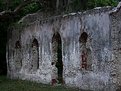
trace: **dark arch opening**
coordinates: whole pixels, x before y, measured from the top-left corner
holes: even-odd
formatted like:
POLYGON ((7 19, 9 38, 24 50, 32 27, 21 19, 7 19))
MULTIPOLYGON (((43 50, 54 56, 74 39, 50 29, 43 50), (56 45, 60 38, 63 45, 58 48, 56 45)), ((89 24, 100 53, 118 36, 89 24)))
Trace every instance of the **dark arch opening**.
POLYGON ((58 74, 56 75, 58 75, 58 79, 59 83, 63 83, 63 68, 62 55, 62 44, 61 37, 59 33, 55 33, 52 38, 52 45, 53 47, 52 48, 54 56, 55 56, 53 60, 56 61, 56 66, 58 70, 58 74), (56 57, 57 57, 57 58, 56 59, 56 57))
POLYGON ((16 49, 21 48, 21 46, 20 41, 16 41, 15 46, 16 49))
POLYGON ((39 45, 37 39, 34 38, 33 42, 32 43, 32 48, 34 46, 39 47, 39 45))
POLYGON ((21 70, 22 64, 22 57, 21 44, 19 40, 17 42, 16 40, 15 46, 15 50, 16 48, 15 52, 14 56, 15 54, 15 62, 16 70, 19 71, 21 70))
POLYGON ((85 32, 83 32, 80 37, 79 40, 79 41, 81 45, 80 44, 80 48, 81 58, 80 56, 81 60, 81 68, 87 70, 88 66, 87 61, 88 61, 87 57, 88 59, 88 52, 86 47, 87 37, 88 39, 88 34, 85 32))
POLYGON ((32 59, 33 63, 32 61, 33 64, 32 65, 34 70, 40 69, 39 68, 39 44, 37 40, 37 39, 34 38, 32 44, 32 50, 33 56, 32 54, 33 57, 33 61, 32 59))
POLYGON ((83 43, 86 43, 87 42, 88 34, 85 32, 83 32, 80 37, 79 41, 83 43))

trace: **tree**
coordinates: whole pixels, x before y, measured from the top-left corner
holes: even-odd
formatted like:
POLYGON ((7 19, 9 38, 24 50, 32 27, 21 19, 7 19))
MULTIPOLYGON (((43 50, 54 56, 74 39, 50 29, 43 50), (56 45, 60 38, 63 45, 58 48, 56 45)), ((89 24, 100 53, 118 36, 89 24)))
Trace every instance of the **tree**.
POLYGON ((109 6, 113 6, 113 7, 117 5, 118 2, 115 0, 72 0, 72 1, 69 5, 70 8, 71 6, 71 11, 79 11, 91 9, 97 7, 109 6))
MULTIPOLYGON (((9 4, 10 5, 6 4, 6 8, 3 7, 3 11, 1 12, 0 13, 0 21, 6 21, 8 19, 17 17, 19 14, 22 15, 20 13, 22 12, 19 12, 23 10, 23 8, 24 8, 28 5, 36 4, 35 3, 37 4, 37 1, 35 0, 17 0, 19 1, 15 0, 13 1, 15 1, 13 4, 12 2, 12 6, 10 2, 9 4), (17 4, 20 3, 19 5, 17 4), (16 2, 16 1, 17 1, 18 2, 16 2), (5 9, 7 10, 4 10, 5 9)), ((11 1, 12 0, 7 0, 8 2, 7 3, 11 1)), ((3 4, 4 6, 5 1, 3 4)), ((29 7, 33 8, 31 6, 29 7)), ((2 2, 1 1, 1 3, 2 3, 2 2)))
MULTIPOLYGON (((0 1, 0 5, 2 6, 3 9, 0 10, 0 11, 3 10, 2 12, 0 12, 0 20, 6 20, 7 18, 15 17, 21 13, 20 11, 22 10, 26 10, 24 8, 27 7, 27 6, 30 7, 28 9, 31 8, 31 9, 36 7, 37 8, 36 6, 38 4, 38 6, 39 8, 38 9, 41 9, 44 8, 44 10, 48 10, 49 9, 49 10, 54 10, 56 11, 59 10, 61 12, 65 10, 67 10, 67 11, 80 11, 80 10, 86 10, 86 9, 94 8, 94 7, 98 7, 98 6, 115 6, 117 4, 117 1, 116 0, 6 0, 4 1, 4 0, 2 0, 0 1), (3 9, 6 9, 6 10, 3 10, 3 9), (18 5, 19 2, 20 4, 18 5), (6 5, 4 6, 4 5, 6 5)), ((31 10, 30 10, 31 11, 31 10)), ((26 11, 25 11, 26 12, 26 11)), ((28 12, 27 13, 28 13, 28 12)))

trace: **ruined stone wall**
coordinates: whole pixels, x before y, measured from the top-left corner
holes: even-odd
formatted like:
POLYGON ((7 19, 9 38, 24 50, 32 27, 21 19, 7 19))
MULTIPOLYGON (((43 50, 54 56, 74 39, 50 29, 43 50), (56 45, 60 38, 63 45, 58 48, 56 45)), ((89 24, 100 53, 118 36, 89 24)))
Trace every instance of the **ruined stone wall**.
MULTIPOLYGON (((63 60, 64 60, 65 68, 65 81, 67 85, 76 86, 77 86, 83 89, 90 89, 94 90, 99 89, 108 89, 109 84, 111 84, 110 79, 110 65, 109 63, 111 59, 111 50, 110 31, 109 24, 110 22, 108 13, 104 12, 99 12, 97 13, 85 14, 80 18, 76 20, 74 17, 73 22, 71 18, 72 23, 70 22, 68 26, 70 26, 69 29, 65 29, 68 35, 69 35, 68 38, 64 39, 66 40, 63 47, 64 47, 64 50, 62 51, 66 52, 63 60), (86 69, 84 68, 83 70, 82 64, 81 62, 83 61, 82 57, 84 54, 82 53, 83 49, 82 42, 79 42, 79 39, 81 35, 84 32, 86 32, 88 36, 87 39, 85 47, 85 49, 89 51, 88 52, 85 56, 86 57, 87 65, 88 65, 92 66, 86 69), (81 46, 82 48, 82 49, 80 48, 81 46), (77 21, 79 22, 76 22, 77 21), (72 26, 74 27, 71 27, 72 26), (64 51, 65 50, 67 51, 64 51)), ((84 60, 85 62, 85 57, 84 60)))
POLYGON ((117 86, 119 87, 117 88, 121 88, 121 9, 120 11, 121 6, 120 8, 121 4, 120 2, 118 6, 116 7, 118 8, 116 8, 110 13, 111 25, 110 23, 111 30, 111 34, 112 48, 112 52, 113 50, 112 55, 112 63, 111 67, 112 71, 111 72, 111 77, 114 85, 115 84, 117 86))
MULTIPOLYGON (((81 13, 82 12, 76 13, 72 13, 67 15, 51 17, 47 19, 33 21, 29 23, 28 21, 26 25, 24 20, 20 21, 27 26, 25 26, 21 27, 23 28, 14 28, 11 32, 8 42, 7 51, 8 74, 11 78, 17 78, 35 81, 43 83, 50 84, 52 79, 51 75, 52 73, 52 67, 51 63, 56 60, 58 59, 54 58, 57 56, 57 50, 52 48, 57 46, 58 45, 54 45, 53 36, 56 32, 57 33, 59 34, 61 38, 62 48, 62 52, 63 74, 63 80, 65 84, 65 85, 73 87, 78 87, 82 89, 88 89, 97 91, 98 90, 111 91, 115 91, 115 84, 112 82, 116 79, 112 79, 112 71, 115 67, 113 69, 112 62, 114 58, 115 60, 114 53, 114 49, 113 51, 114 45, 112 44, 116 42, 113 41, 113 36, 114 34, 112 33, 113 29, 110 23, 114 24, 111 19, 112 19, 109 15, 109 10, 110 12, 111 8, 99 8, 101 9, 96 9, 88 11, 81 13), (19 41, 20 44, 16 52, 16 42, 19 41), (35 38, 37 42, 33 42, 34 40, 35 38), (18 69, 15 69, 17 65, 18 69), (36 64, 39 63, 38 65, 36 64)), ((118 26, 120 25, 120 18, 118 23, 118 26)), ((119 27, 115 26, 120 29, 121 28, 119 27)), ((119 35, 118 38, 120 37, 119 35)))

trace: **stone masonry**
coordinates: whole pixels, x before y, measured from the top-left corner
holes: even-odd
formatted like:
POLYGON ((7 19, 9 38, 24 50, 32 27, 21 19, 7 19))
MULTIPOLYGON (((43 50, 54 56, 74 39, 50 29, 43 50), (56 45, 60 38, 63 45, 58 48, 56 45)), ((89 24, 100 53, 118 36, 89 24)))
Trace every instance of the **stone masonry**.
POLYGON ((51 84, 52 80, 52 62, 55 63, 58 70, 58 77, 59 83, 66 85, 64 86, 76 87, 81 89, 97 91, 114 91, 121 87, 121 3, 115 8, 109 7, 97 8, 83 12, 74 13, 70 13, 65 15, 53 16, 45 15, 38 12, 34 14, 30 14, 21 19, 18 23, 9 30, 8 35, 8 40, 6 48, 6 53, 8 72, 8 76, 13 79, 18 79, 35 81, 41 83, 47 84, 51 84))

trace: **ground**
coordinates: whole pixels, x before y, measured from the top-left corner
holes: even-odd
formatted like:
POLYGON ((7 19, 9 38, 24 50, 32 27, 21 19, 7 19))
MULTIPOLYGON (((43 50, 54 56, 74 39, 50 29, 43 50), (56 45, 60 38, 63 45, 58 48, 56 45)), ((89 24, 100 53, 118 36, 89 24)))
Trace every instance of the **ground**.
POLYGON ((38 83, 27 81, 17 80, 13 80, 9 79, 4 76, 0 76, 0 91, 79 91, 73 88, 66 88, 63 86, 59 86, 53 87, 49 85, 46 85, 38 83))

